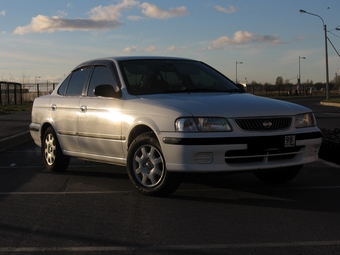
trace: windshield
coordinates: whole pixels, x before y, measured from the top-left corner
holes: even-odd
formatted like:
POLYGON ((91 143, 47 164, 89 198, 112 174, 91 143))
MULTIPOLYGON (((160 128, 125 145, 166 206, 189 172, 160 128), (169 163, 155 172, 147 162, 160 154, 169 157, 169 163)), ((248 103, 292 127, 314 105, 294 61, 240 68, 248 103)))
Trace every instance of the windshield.
POLYGON ((150 94, 169 93, 192 92, 242 92, 234 83, 217 71, 209 66, 201 62, 188 60, 168 60, 170 59, 160 60, 129 60, 120 62, 120 68, 123 75, 129 93, 135 95, 150 94))

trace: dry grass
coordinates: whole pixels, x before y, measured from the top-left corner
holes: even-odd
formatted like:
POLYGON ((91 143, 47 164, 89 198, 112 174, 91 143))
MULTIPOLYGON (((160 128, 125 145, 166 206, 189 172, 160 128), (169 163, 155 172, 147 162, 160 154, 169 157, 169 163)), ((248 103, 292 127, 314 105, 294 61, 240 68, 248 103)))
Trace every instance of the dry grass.
POLYGON ((31 111, 32 107, 32 103, 22 103, 24 104, 19 104, 1 105, 0 108, 0 115, 5 114, 9 114, 14 112, 25 111, 31 111))

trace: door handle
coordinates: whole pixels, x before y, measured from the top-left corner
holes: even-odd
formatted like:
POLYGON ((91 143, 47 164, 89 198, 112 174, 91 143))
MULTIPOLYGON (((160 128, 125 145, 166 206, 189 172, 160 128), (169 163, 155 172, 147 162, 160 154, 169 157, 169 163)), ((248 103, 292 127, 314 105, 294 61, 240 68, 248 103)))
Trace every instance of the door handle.
POLYGON ((51 110, 54 111, 57 109, 57 105, 56 104, 52 104, 51 106, 51 110))
POLYGON ((81 105, 80 108, 81 112, 86 112, 87 110, 87 106, 85 105, 81 105))

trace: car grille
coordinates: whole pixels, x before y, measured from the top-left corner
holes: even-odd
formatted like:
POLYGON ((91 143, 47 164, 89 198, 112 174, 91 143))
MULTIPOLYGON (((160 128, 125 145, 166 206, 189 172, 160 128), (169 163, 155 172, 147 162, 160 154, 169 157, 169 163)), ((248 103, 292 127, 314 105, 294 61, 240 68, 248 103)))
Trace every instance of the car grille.
POLYGON ((243 118, 235 119, 235 121, 239 128, 245 131, 274 131, 287 129, 291 126, 292 118, 290 117, 283 117, 279 118, 271 117, 269 118, 243 118))

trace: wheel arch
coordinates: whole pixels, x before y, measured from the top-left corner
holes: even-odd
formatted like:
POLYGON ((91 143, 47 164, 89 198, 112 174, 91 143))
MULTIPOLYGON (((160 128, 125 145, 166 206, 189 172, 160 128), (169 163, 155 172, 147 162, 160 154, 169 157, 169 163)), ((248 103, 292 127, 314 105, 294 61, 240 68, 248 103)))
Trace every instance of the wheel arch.
MULTIPOLYGON (((130 131, 127 142, 127 148, 128 150, 131 144, 135 139, 137 137, 141 134, 144 133, 148 132, 152 132, 154 135, 155 133, 153 129, 152 130, 149 126, 142 124, 144 125, 138 125, 136 126, 130 131)), ((157 140, 158 139, 156 135, 155 135, 157 140)))
POLYGON ((53 125, 47 122, 46 122, 41 126, 40 135, 40 140, 42 141, 44 134, 47 129, 48 128, 50 127, 55 128, 52 126, 53 125))

